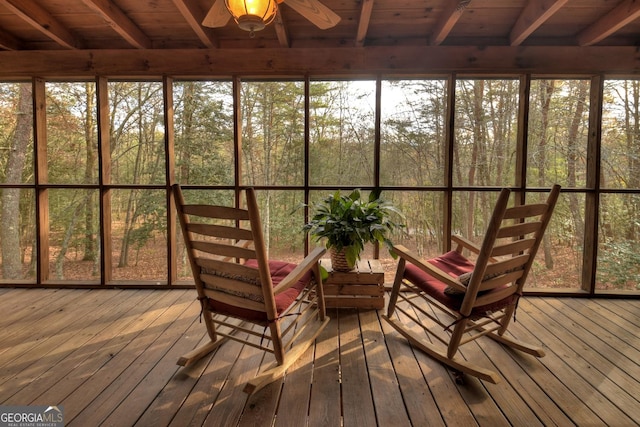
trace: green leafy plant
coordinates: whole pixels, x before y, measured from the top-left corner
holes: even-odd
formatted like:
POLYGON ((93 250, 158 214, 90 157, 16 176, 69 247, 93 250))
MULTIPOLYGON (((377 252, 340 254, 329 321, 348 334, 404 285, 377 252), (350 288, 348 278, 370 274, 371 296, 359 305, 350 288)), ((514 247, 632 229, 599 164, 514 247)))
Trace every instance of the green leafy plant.
POLYGON ((391 250, 393 244, 388 236, 391 232, 405 228, 403 223, 395 221, 394 218, 404 219, 403 213, 391 203, 381 198, 379 189, 372 191, 367 200, 362 200, 359 188, 347 195, 341 194, 339 190, 325 198, 321 202, 312 204, 312 216, 308 223, 304 225, 303 230, 318 241, 326 239, 325 245, 328 250, 333 248, 337 251, 344 251, 348 265, 353 267, 367 243, 379 242, 387 247, 395 259, 395 255, 391 250))

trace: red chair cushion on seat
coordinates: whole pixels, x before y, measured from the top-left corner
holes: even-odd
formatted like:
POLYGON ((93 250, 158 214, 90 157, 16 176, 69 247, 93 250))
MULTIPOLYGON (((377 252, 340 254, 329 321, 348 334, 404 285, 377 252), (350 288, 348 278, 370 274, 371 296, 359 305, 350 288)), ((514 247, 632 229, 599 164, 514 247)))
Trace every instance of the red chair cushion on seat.
MULTIPOLYGON (((414 265, 407 263, 404 274, 404 278, 447 307, 457 312, 460 308, 465 294, 455 295, 450 295, 444 292, 448 285, 429 275, 414 265)), ((426 261, 454 277, 455 278, 464 273, 472 271, 475 265, 459 253, 455 251, 451 251, 426 261)), ((475 307, 472 311, 471 316, 481 316, 489 312, 497 311, 514 302, 517 296, 512 295, 494 303, 487 305, 475 307)), ((493 290, 486 293, 495 292, 493 290)))
MULTIPOLYGON (((209 309, 214 312, 257 322, 267 322, 268 320, 265 312, 248 309, 243 307, 239 307, 220 302, 209 298, 209 309)), ((279 316, 292 304, 311 280, 313 275, 309 270, 298 282, 285 291, 275 296, 276 309, 279 316)), ((273 260, 268 262, 273 286, 277 286, 296 266, 296 264, 273 260)), ((257 260, 248 260, 245 265, 250 267, 257 268, 257 260)))

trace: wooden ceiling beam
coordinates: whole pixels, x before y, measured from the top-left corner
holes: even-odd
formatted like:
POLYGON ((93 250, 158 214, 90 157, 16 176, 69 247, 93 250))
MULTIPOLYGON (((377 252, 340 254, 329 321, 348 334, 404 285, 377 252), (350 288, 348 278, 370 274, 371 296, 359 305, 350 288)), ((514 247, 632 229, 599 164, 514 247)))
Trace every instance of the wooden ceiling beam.
POLYGON ((435 28, 430 38, 430 45, 437 46, 441 44, 453 28, 468 6, 471 0, 455 0, 447 2, 447 7, 444 11, 439 21, 436 23, 435 28))
POLYGON ((62 24, 58 21, 46 10, 33 0, 0 0, 0 4, 4 6, 36 29, 55 41, 62 46, 71 49, 82 49, 82 42, 78 39, 62 24))
POLYGON ((220 47, 216 36, 214 30, 208 27, 204 27, 202 24, 206 14, 200 7, 196 5, 194 1, 182 0, 173 0, 173 2, 189 25, 200 40, 206 47, 211 48, 220 47))
POLYGON ((83 0, 84 3, 99 14, 111 27, 129 43, 133 46, 140 49, 148 49, 152 47, 152 42, 146 35, 119 7, 107 0, 83 0))
POLYGON ((622 76, 640 76, 640 56, 635 46, 601 46, 579 47, 553 46, 445 46, 387 46, 383 47, 348 47, 313 49, 300 48, 210 49, 152 49, 25 51, 0 51, 0 79, 29 78, 35 76, 46 78, 74 78, 102 76, 131 78, 169 75, 175 78, 229 78, 233 76, 262 76, 269 78, 311 75, 356 78, 376 75, 401 76, 418 76, 447 74, 501 76, 526 73, 546 75, 589 75, 600 74, 622 76))
POLYGON ((364 46, 365 41, 370 21, 374 3, 374 0, 363 0, 359 19, 357 32, 355 46, 360 47, 364 46))
POLYGON ((511 31, 510 38, 510 46, 519 46, 525 39, 545 22, 566 4, 569 0, 529 0, 527 4, 518 18, 511 31))
POLYGON ((284 48, 288 48, 291 47, 290 40, 285 21, 282 15, 280 8, 278 8, 273 24, 280 46, 284 48))
POLYGON ((629 23, 640 17, 640 1, 634 0, 625 0, 605 15, 585 29, 578 35, 577 39, 580 46, 588 46, 597 43, 603 39, 614 33, 629 23))

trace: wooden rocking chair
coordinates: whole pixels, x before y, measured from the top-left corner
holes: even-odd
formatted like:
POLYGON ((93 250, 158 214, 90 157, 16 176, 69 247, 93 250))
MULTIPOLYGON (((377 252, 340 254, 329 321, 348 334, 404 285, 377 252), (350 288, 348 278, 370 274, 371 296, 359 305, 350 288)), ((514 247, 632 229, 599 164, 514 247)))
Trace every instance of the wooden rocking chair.
POLYGON ((211 341, 180 358, 178 364, 186 367, 208 354, 229 338, 274 354, 276 361, 248 383, 243 390, 250 395, 280 377, 309 347, 329 321, 325 314, 324 296, 318 261, 326 251, 322 248, 315 249, 299 264, 268 260, 254 189, 246 189, 247 209, 198 204, 186 204, 180 187, 177 183, 173 187, 177 210, 205 323, 211 341))
POLYGON ((545 230, 549 222, 561 187, 555 184, 544 203, 523 205, 507 208, 510 192, 507 188, 501 191, 481 246, 477 247, 472 242, 457 236, 452 236, 452 241, 457 245, 454 249, 442 255, 424 262, 403 246, 395 246, 394 251, 400 257, 385 319, 390 324, 413 345, 437 360, 452 368, 458 382, 462 382, 463 372, 496 384, 499 380, 498 374, 455 356, 461 346, 482 336, 486 336, 515 349, 540 357, 545 356, 542 349, 515 340, 505 334, 512 318, 545 230), (462 254, 465 248, 474 254, 475 262, 469 259, 462 254), (417 327, 418 334, 406 319, 410 319, 425 331, 426 335, 417 327), (396 310, 401 311, 403 320, 393 314, 396 310))

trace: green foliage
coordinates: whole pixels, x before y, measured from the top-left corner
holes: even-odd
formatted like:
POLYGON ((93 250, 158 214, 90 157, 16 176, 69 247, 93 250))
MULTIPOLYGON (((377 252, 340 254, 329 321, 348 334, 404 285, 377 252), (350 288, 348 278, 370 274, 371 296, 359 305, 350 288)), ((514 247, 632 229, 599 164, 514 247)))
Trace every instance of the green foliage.
POLYGON ((175 152, 177 180, 183 184, 212 186, 233 184, 233 172, 229 166, 233 161, 233 127, 229 124, 233 122, 233 110, 232 85, 228 82, 176 82, 174 96, 176 104, 175 111, 175 152))
MULTIPOLYGON (((379 242, 391 249, 393 244, 388 237, 388 233, 404 228, 404 224, 395 221, 392 217, 396 216, 404 219, 404 215, 393 205, 380 197, 380 190, 376 190, 370 193, 368 200, 362 200, 359 189, 355 189, 348 195, 341 194, 339 190, 325 198, 321 202, 312 205, 313 215, 309 222, 302 229, 319 241, 326 238, 326 247, 345 251, 348 264, 353 267, 367 243, 379 242)), ((391 252, 392 256, 396 256, 391 252)))
POLYGON ((297 82, 248 82, 242 85, 242 156, 245 166, 242 180, 249 185, 295 185, 303 182, 304 130, 304 86, 297 82))
POLYGON ((309 135, 310 139, 309 150, 309 163, 311 183, 315 185, 337 185, 346 186, 369 185, 373 182, 371 173, 374 169, 375 113, 375 81, 340 81, 336 82, 314 81, 310 86, 309 135))
POLYGON ((640 246, 637 242, 624 241, 619 242, 610 242, 606 248, 606 256, 600 257, 598 268, 598 281, 601 283, 609 283, 621 289, 626 289, 628 282, 636 283, 636 287, 640 280, 640 269, 637 267, 640 266, 640 246))

